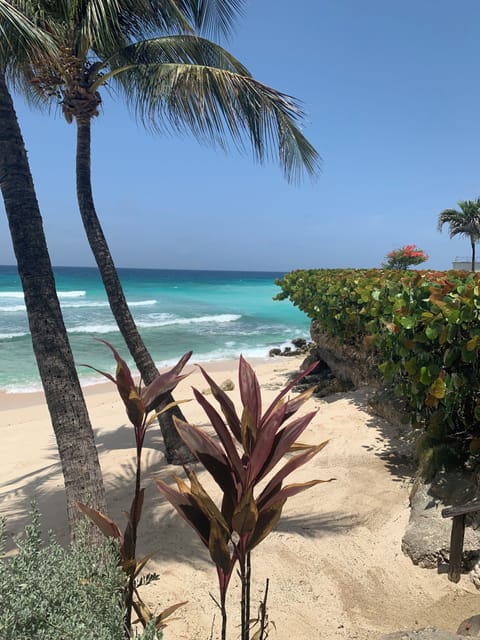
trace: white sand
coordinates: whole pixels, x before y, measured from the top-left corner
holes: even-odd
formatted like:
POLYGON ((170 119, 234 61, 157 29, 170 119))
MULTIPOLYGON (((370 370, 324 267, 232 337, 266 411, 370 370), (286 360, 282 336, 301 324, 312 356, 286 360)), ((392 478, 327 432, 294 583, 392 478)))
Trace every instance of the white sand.
MULTIPOLYGON (((334 477, 336 482, 321 484, 289 500, 278 528, 254 551, 252 600, 255 606, 261 597, 266 577, 270 578, 269 614, 277 629, 271 629, 270 639, 288 640, 373 639, 388 631, 435 626, 454 632, 461 620, 480 611, 480 596, 465 575, 457 586, 448 582, 447 575, 414 566, 401 552, 401 540, 409 515, 408 497, 411 480, 406 466, 400 466, 387 454, 397 431, 365 411, 368 390, 333 395, 325 401, 311 399, 304 410, 320 409, 301 441, 317 443, 329 438, 329 445, 315 459, 291 476, 294 481, 334 477)), ((205 548, 154 487, 154 477, 168 478, 179 469, 165 466, 159 429, 154 426, 147 435, 144 453, 144 483, 147 488, 144 517, 140 526, 139 554, 158 550, 148 569, 160 573, 161 579, 142 590, 146 600, 160 610, 183 599, 189 602, 164 632, 165 640, 208 640, 215 608, 209 592, 217 596, 216 573, 205 548)), ((63 485, 53 433, 42 394, 0 396, 1 435, 0 468, 0 512, 8 517, 9 536, 21 530, 31 497, 36 495, 45 527, 54 529, 62 541, 67 539, 63 485)), ((107 383, 85 389, 108 493, 110 514, 120 522, 131 501, 134 461, 133 435, 113 385, 107 383)), ((271 400, 302 360, 283 358, 255 363, 266 403, 271 400)), ((236 362, 205 365, 219 383, 229 377, 237 384, 236 362)), ((207 386, 197 371, 176 390, 176 399, 191 397, 190 384, 202 390, 207 386)), ((188 421, 204 425, 206 418, 194 401, 181 407, 188 421)), ((237 605, 230 607, 231 639, 239 637, 237 605)), ((236 578, 231 586, 232 602, 239 594, 236 578)), ((204 473, 199 475, 207 487, 213 486, 204 473)), ((217 612, 214 638, 218 637, 219 617, 217 612)), ((231 396, 238 403, 237 388, 231 396)))

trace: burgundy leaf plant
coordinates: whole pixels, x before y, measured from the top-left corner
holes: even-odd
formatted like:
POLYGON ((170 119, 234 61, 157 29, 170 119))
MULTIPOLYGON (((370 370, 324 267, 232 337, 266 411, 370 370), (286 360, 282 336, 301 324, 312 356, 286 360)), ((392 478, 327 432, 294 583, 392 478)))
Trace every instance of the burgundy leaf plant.
MULTIPOLYGON (((226 594, 235 567, 238 563, 242 587, 241 608, 241 640, 250 640, 250 552, 268 536, 278 522, 287 499, 321 482, 330 481, 314 480, 302 483, 283 484, 287 477, 323 449, 327 442, 316 445, 299 445, 297 441, 315 415, 316 411, 291 419, 312 394, 315 386, 292 399, 285 397, 295 384, 312 370, 317 363, 313 364, 288 384, 263 413, 260 386, 252 367, 240 356, 239 369, 239 383, 242 411, 238 415, 231 399, 201 367, 202 372, 220 409, 221 413, 197 390, 193 389, 194 396, 206 413, 217 437, 212 437, 198 427, 175 418, 176 427, 182 439, 212 477, 221 490, 222 496, 220 507, 207 493, 193 470, 184 468, 190 484, 175 476, 176 489, 157 479, 157 487, 182 517, 196 532, 208 550, 217 570, 222 618, 221 640, 226 640, 227 623, 226 594)), ((254 635, 261 640, 265 637, 263 629, 254 635)))
MULTIPOLYGON (((144 627, 152 619, 153 614, 141 599, 136 586, 136 579, 151 556, 151 554, 140 560, 136 559, 137 532, 142 512, 145 489, 141 487, 141 459, 146 431, 158 415, 152 412, 187 374, 180 374, 193 352, 186 353, 173 368, 158 376, 147 386, 136 385, 128 366, 115 349, 106 341, 98 339, 110 348, 117 363, 115 376, 87 365, 113 382, 116 386, 125 406, 128 417, 133 426, 136 449, 136 469, 134 495, 128 516, 127 526, 123 532, 117 524, 107 516, 84 504, 78 503, 78 508, 95 523, 105 536, 116 539, 119 546, 121 565, 127 576, 127 585, 125 595, 126 612, 125 621, 125 633, 127 638, 131 636, 132 624, 132 607, 144 627)), ((165 626, 165 618, 184 603, 179 603, 156 615, 156 628, 159 629, 165 626)), ((161 410, 166 411, 170 409, 173 402, 161 410)))

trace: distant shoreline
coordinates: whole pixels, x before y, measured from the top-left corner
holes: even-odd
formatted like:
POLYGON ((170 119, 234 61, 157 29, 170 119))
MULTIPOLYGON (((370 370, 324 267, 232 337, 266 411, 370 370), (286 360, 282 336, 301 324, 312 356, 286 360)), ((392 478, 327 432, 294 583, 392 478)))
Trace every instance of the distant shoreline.
MULTIPOLYGON (((45 404, 45 398, 43 390, 36 390, 20 392, 8 392, 0 390, 0 412, 17 408, 25 408, 45 404)), ((81 387, 85 397, 101 394, 107 394, 116 393, 115 387, 113 383, 107 379, 100 378, 95 382, 86 384, 82 384, 82 379, 80 379, 81 387)), ((202 367, 208 369, 209 373, 219 374, 229 372, 238 369, 238 359, 230 359, 202 361, 197 363, 202 367)), ((284 358, 265 357, 265 358, 254 357, 245 359, 254 367, 277 361, 284 358)), ((193 358, 193 362, 185 367, 184 372, 191 374, 198 369, 197 364, 193 358)), ((159 372, 166 371, 169 367, 162 367, 159 372)), ((235 379, 234 384, 238 383, 235 379)))
MULTIPOLYGON (((193 272, 204 273, 243 273, 269 275, 275 275, 276 278, 279 275, 288 273, 294 269, 239 269, 223 269, 217 268, 213 269, 197 268, 183 268, 161 267, 141 267, 117 266, 116 270, 120 272, 125 271, 154 271, 177 272, 189 273, 193 272)), ((98 267, 90 265, 52 265, 53 271, 57 269, 67 270, 68 269, 88 269, 99 273, 98 267)), ((0 269, 11 269, 17 272, 17 265, 0 265, 0 269)))

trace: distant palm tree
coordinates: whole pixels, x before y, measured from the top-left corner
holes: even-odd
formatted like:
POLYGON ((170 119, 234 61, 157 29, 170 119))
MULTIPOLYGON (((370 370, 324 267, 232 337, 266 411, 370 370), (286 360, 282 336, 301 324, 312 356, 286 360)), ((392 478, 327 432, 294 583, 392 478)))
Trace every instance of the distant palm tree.
MULTIPOLYGON (((101 102, 100 89, 115 85, 141 121, 155 131, 192 132, 198 139, 225 146, 229 137, 240 150, 250 145, 260 162, 273 154, 275 147, 283 172, 289 179, 298 180, 303 172, 314 174, 318 168, 318 154, 298 128, 304 115, 296 100, 253 79, 246 69, 224 49, 210 41, 193 34, 193 27, 227 30, 243 0, 218 0, 214 3, 203 0, 112 0, 32 1, 17 0, 18 6, 48 27, 61 53, 55 60, 52 56, 41 65, 18 68, 18 80, 29 93, 34 86, 37 98, 58 100, 68 122, 75 120, 77 127, 77 152, 76 159, 77 193, 80 211, 89 242, 102 277, 112 311, 129 350, 145 382, 149 383, 159 373, 138 332, 127 304, 115 266, 95 210, 91 181, 91 120, 98 115, 101 102)), ((180 461, 189 455, 185 448, 180 455, 174 455, 179 441, 171 419, 164 413, 162 427, 167 459, 180 461)), ((125 231, 134 235, 135 224, 125 231)))
POLYGON ((447 209, 440 213, 438 219, 438 230, 440 231, 446 222, 449 226, 449 232, 450 238, 461 235, 469 238, 471 246, 471 272, 475 271, 475 243, 480 240, 480 198, 474 201, 470 200, 457 202, 460 210, 452 209, 447 209))
POLYGON ((40 212, 23 140, 5 78, 12 51, 10 47, 14 43, 32 54, 53 50, 55 46, 46 33, 35 27, 4 0, 0 0, 0 187, 3 197, 19 274, 24 292, 26 308, 33 347, 55 435, 65 483, 68 520, 72 534, 81 515, 77 508, 77 502, 86 499, 90 505, 106 506, 104 487, 91 425, 76 371, 57 295, 40 212))

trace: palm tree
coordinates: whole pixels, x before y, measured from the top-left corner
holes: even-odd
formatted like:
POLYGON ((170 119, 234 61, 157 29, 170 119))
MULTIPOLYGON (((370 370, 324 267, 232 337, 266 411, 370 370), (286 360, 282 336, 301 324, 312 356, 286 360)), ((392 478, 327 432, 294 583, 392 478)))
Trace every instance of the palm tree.
POLYGON ((450 238, 461 235, 469 238, 471 246, 471 271, 475 273, 475 245, 480 239, 480 198, 474 201, 470 200, 457 202, 460 210, 452 209, 447 209, 440 213, 438 219, 438 230, 440 231, 446 222, 449 226, 449 232, 450 238))
MULTIPOLYGON (((128 0, 100 3, 95 0, 86 0, 66 3, 41 1, 34 6, 40 6, 61 54, 56 61, 22 70, 40 96, 58 101, 68 122, 76 121, 77 129, 77 150, 76 159, 77 195, 82 220, 106 290, 111 309, 130 352, 145 382, 150 383, 158 372, 136 328, 95 209, 91 181, 91 120, 98 115, 101 102, 100 90, 114 84, 142 123, 156 131, 191 131, 200 141, 208 141, 224 146, 229 138, 241 149, 251 146, 260 162, 273 155, 275 146, 286 178, 298 180, 304 170, 314 175, 318 167, 318 155, 298 128, 304 114, 295 100, 253 79, 246 69, 224 49, 210 41, 193 34, 193 27, 216 27, 226 31, 242 0, 221 0, 211 3, 200 0, 156 0, 150 3, 128 0)), ((185 460, 191 455, 185 448, 175 453, 179 441, 170 416, 164 414, 169 422, 162 421, 167 460, 185 460)))
POLYGON ((1 35, 0 54, 1 65, 0 78, 0 184, 25 299, 32 342, 56 439, 65 482, 68 520, 72 534, 81 515, 76 506, 77 502, 86 499, 90 504, 105 507, 105 492, 92 429, 76 371, 55 287, 55 283, 43 229, 43 225, 23 140, 5 78, 10 43, 23 44, 23 51, 38 52, 47 47, 51 51, 55 44, 44 34, 27 21, 4 0, 0 0, 1 35))

